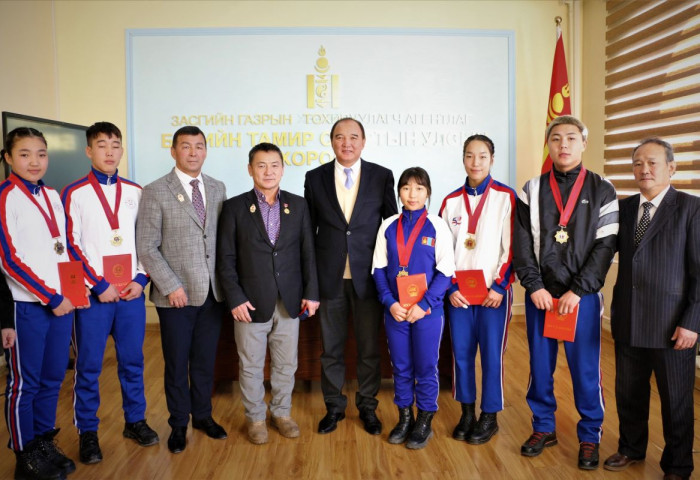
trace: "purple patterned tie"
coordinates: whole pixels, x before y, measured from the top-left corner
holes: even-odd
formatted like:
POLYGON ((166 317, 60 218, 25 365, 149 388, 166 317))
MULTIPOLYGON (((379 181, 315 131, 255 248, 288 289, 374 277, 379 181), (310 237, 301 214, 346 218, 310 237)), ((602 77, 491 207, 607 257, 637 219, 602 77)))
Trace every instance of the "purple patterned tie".
POLYGON ((192 187, 192 204, 197 215, 202 225, 206 224, 205 223, 206 215, 204 203, 202 195, 198 187, 199 180, 194 179, 189 183, 192 187))

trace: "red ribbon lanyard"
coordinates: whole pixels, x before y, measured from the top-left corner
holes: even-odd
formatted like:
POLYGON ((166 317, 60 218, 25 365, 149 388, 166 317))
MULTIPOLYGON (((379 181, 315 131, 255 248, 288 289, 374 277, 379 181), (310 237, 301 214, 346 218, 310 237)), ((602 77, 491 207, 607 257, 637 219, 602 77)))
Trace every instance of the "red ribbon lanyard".
POLYGON ((466 186, 464 187, 463 194, 464 200, 469 217, 468 226, 468 234, 474 235, 476 231, 477 225, 483 209, 488 194, 492 184, 494 180, 491 178, 484 191, 474 212, 472 212, 467 192, 466 186))
POLYGON ((427 218, 427 211, 425 209, 417 221, 408 239, 408 242, 405 243, 401 215, 398 220, 397 233, 397 247, 399 259, 399 266, 404 269, 407 269, 408 265, 414 245, 427 218))
POLYGON ((112 211, 97 178, 93 171, 88 174, 88 178, 103 208, 104 212, 112 230, 118 230, 119 226, 118 212, 120 207, 122 190, 121 182, 117 176, 116 183, 116 194, 114 211, 112 211))
POLYGON ((19 177, 12 173, 8 179, 15 185, 28 197, 41 213, 45 220, 50 232, 52 238, 58 238, 61 236, 54 211, 47 195, 43 187, 44 186, 39 186, 40 190, 43 194, 44 198, 46 202, 49 215, 47 215, 43 208, 39 204, 35 197, 28 189, 19 177))
POLYGON ((549 182, 553 196, 560 215, 559 225, 562 227, 566 227, 574 209, 581 191, 586 174, 586 169, 582 166, 580 171, 574 184, 572 190, 564 209, 562 199, 560 190, 555 178, 554 169, 550 169, 549 182))

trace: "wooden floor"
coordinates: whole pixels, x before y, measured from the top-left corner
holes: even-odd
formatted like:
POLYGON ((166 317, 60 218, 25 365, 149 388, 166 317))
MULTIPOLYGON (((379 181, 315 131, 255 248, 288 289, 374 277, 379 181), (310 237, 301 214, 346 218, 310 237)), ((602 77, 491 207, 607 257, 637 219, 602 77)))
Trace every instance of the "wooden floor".
MULTIPOLYGON (((450 435, 461 409, 448 390, 441 390, 438 411, 433 424, 435 435, 424 450, 414 451, 386 442, 388 433, 398 418, 392 400, 393 388, 390 381, 384 381, 380 392, 378 414, 384 423, 382 436, 370 436, 364 432, 353 408, 348 409, 348 416, 333 434, 317 435, 316 427, 325 410, 318 381, 298 386, 293 401, 293 415, 301 426, 301 437, 293 440, 283 438, 274 430, 270 430, 270 443, 256 447, 246 440, 244 416, 237 383, 221 388, 214 397, 214 417, 228 430, 229 438, 222 441, 212 440, 199 431, 188 430, 188 447, 182 454, 169 454, 166 442, 169 433, 162 378, 163 364, 158 331, 148 330, 145 343, 147 412, 148 422, 161 436, 160 445, 144 448, 122 437, 123 421, 113 346, 109 346, 101 382, 102 403, 99 436, 104 458, 101 463, 89 466, 78 463, 78 438, 72 423, 71 378, 67 375, 59 400, 57 424, 62 430, 58 437, 59 444, 78 466, 71 479, 348 479, 602 479, 657 479, 663 476, 658 464, 663 443, 658 395, 653 391, 651 403, 650 441, 646 461, 617 474, 603 470, 602 461, 616 450, 618 426, 614 398, 614 363, 612 342, 606 333, 603 343, 603 381, 607 406, 601 450, 601 468, 590 473, 576 468, 578 445, 575 433, 578 417, 574 407, 568 370, 562 347, 554 385, 559 407, 557 414, 559 445, 545 450, 539 457, 527 458, 520 455, 520 444, 531 434, 530 413, 524 398, 529 373, 527 345, 523 319, 517 319, 511 324, 506 362, 506 408, 499 415, 500 432, 487 445, 473 446, 452 439, 450 435)), ((15 458, 7 449, 0 456, 0 479, 12 478, 15 458)), ((7 445, 8 435, 5 427, 0 434, 0 445, 7 445)), ((348 393, 352 403, 356 386, 351 384, 348 393)), ((700 392, 695 390, 696 413, 700 402, 700 392)), ((700 446, 697 427, 695 446, 700 446)))

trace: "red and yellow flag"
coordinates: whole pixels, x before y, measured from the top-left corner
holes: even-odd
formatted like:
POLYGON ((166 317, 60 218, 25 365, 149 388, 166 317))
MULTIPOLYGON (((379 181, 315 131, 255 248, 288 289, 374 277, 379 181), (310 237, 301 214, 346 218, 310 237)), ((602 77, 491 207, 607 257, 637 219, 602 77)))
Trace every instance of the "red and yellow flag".
MULTIPOLYGON (((565 54, 561 29, 557 24, 557 36, 550 88, 545 130, 552 120, 561 115, 571 115, 571 101, 565 54)), ((542 174, 548 172, 551 168, 552 161, 550 157, 546 138, 545 138, 542 170, 542 174)))

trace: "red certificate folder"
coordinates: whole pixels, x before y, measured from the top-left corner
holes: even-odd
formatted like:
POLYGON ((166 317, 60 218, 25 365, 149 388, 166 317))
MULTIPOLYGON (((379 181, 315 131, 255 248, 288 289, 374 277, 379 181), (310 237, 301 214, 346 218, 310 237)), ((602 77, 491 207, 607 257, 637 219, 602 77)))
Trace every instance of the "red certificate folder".
POLYGON ((86 295, 86 287, 84 282, 83 269, 83 264, 79 261, 70 261, 68 262, 62 262, 58 263, 58 268, 62 295, 70 300, 74 307, 90 305, 86 295))
POLYGON ((397 287, 399 295, 399 302, 402 307, 407 309, 421 300, 427 290, 427 282, 425 273, 405 276, 400 276, 396 278, 397 282, 397 287))
POLYGON ((553 308, 551 312, 547 311, 545 315, 545 321, 543 335, 545 337, 572 342, 574 341, 578 314, 579 309, 577 305, 572 313, 565 315, 560 315, 557 313, 558 309, 558 299, 553 299, 553 308))
POLYGON ((121 254, 119 255, 111 255, 103 257, 103 275, 106 281, 115 286, 120 293, 132 280, 132 265, 131 254, 121 254))
POLYGON ((485 282, 485 278, 482 270, 457 270, 455 272, 460 293, 462 294, 470 305, 481 305, 487 296, 488 292, 485 282))

